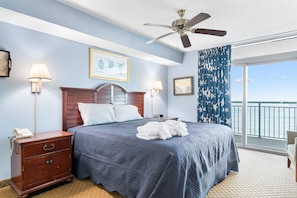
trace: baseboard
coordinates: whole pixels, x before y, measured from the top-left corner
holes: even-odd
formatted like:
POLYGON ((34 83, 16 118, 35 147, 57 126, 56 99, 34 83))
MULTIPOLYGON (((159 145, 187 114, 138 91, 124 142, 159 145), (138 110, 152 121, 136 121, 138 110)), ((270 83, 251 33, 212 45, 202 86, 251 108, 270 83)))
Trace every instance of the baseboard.
POLYGON ((6 180, 4 180, 0 181, 0 188, 2 188, 10 185, 9 182, 11 180, 8 179, 6 180))
POLYGON ((242 146, 241 144, 237 144, 237 148, 239 148, 244 149, 257 151, 262 152, 273 154, 282 155, 282 156, 286 156, 286 151, 284 150, 279 150, 271 148, 258 147, 254 146, 242 146))

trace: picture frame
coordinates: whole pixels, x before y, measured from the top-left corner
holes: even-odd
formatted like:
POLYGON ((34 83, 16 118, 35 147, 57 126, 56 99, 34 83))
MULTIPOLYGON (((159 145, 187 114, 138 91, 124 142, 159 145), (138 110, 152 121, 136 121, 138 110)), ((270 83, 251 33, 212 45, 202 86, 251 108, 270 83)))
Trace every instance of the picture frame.
POLYGON ((11 69, 12 62, 11 61, 10 53, 9 51, 1 50, 0 51, 0 77, 9 77, 9 76, 11 69))
POLYGON ((192 95, 194 94, 193 87, 193 76, 189 76, 185 77, 175 78, 173 80, 174 95, 177 96, 188 95, 192 95))
POLYGON ((123 56, 104 51, 92 48, 90 48, 89 53, 89 60, 90 78, 98 78, 108 80, 110 80, 128 82, 129 80, 129 73, 130 68, 129 61, 128 57, 123 56))

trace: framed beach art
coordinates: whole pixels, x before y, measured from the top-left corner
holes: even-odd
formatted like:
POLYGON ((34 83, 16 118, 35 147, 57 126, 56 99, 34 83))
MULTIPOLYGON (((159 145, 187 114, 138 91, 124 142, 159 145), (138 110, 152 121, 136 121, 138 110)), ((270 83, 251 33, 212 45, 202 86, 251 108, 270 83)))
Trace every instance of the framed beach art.
POLYGON ((0 51, 0 77, 9 77, 9 75, 11 68, 11 62, 10 53, 9 51, 1 50, 0 51))
POLYGON ((129 80, 129 61, 128 57, 123 56, 99 50, 92 48, 90 48, 89 53, 90 74, 90 78, 97 78, 109 80, 128 82, 129 80))
POLYGON ((184 95, 193 95, 193 76, 189 76, 187 77, 175 78, 173 79, 174 93, 175 96, 184 95))

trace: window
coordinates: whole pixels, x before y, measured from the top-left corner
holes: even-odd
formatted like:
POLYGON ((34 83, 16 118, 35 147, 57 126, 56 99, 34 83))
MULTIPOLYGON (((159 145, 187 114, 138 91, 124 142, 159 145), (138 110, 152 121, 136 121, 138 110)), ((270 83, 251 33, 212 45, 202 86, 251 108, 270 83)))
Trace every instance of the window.
POLYGON ((232 128, 237 143, 243 144, 245 139, 248 146, 262 147, 280 150, 284 150, 286 143, 286 130, 297 130, 297 61, 288 61, 286 62, 281 62, 255 65, 251 66, 247 66, 247 78, 242 78, 244 66, 234 66, 231 70, 231 78, 232 122, 232 128), (247 97, 247 102, 246 115, 247 117, 244 131, 242 127, 243 121, 242 117, 243 105, 243 97, 247 97), (247 80, 247 94, 243 95, 243 82, 247 80))

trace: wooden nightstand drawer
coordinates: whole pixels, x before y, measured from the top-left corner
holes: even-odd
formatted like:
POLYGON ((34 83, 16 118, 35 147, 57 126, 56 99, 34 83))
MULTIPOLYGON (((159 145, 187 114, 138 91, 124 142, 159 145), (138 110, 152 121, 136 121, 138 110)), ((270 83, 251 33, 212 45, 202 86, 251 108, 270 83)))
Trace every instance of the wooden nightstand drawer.
POLYGON ((46 163, 46 161, 48 157, 49 156, 43 155, 39 156, 29 158, 25 158, 24 161, 23 171, 25 172, 31 169, 33 169, 33 170, 37 168, 37 167, 44 166, 46 163))
POLYGON ((28 144, 24 145, 23 152, 24 157, 28 157, 33 156, 44 154, 51 152, 53 152, 65 149, 69 149, 70 147, 70 143, 69 138, 64 138, 62 139, 50 140, 33 143, 28 144))
POLYGON ((51 156, 50 162, 52 166, 51 172, 51 176, 53 179, 57 179, 65 176, 71 174, 72 170, 71 161, 71 154, 70 150, 68 151, 64 151, 56 153, 51 156))
POLYGON ((45 183, 49 180, 49 171, 47 167, 43 164, 39 164, 37 167, 35 163, 35 167, 27 170, 23 172, 23 185, 22 189, 25 190, 45 183))
POLYGON ((24 189, 33 188, 31 187, 37 186, 47 181, 61 178, 70 174, 71 174, 71 153, 69 149, 68 150, 60 151, 61 152, 56 152, 50 155, 40 155, 36 157, 32 157, 24 159, 24 168, 23 172, 24 172, 23 176, 24 180, 23 185, 24 183, 24 189))
POLYGON ((54 131, 50 132, 46 132, 34 134, 33 137, 14 140, 14 150, 11 156, 11 187, 18 193, 19 197, 27 197, 29 193, 51 186, 64 181, 71 181, 73 177, 72 172, 72 149, 71 140, 72 134, 64 131, 54 131))

